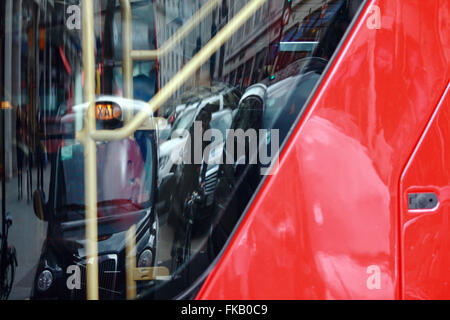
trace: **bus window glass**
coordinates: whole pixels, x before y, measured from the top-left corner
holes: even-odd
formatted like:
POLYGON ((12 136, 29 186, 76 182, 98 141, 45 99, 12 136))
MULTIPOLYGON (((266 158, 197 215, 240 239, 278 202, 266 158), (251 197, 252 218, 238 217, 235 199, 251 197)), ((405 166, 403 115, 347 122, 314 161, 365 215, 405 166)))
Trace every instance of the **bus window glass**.
POLYGON ((216 52, 205 53, 212 38, 222 33, 249 1, 227 0, 217 2, 200 23, 185 32, 191 18, 210 1, 204 0, 110 0, 40 0, 0 1, 0 52, 1 144, 0 171, 3 190, 2 200, 2 254, 13 245, 21 258, 18 265, 1 264, 14 267, 14 276, 0 294, 11 299, 154 299, 193 298, 236 228, 262 183, 304 110, 362 6, 364 0, 265 0, 247 21, 243 21, 216 52), (92 7, 94 20, 83 24, 80 3, 92 7), (79 283, 68 282, 73 267, 80 271, 79 283), (149 268, 158 272, 151 279, 137 276, 149 268), (99 275, 96 284, 88 278, 93 269, 99 275), (191 68, 197 57, 204 57, 202 66, 191 68), (92 65, 82 60, 86 53, 93 54, 92 65), (130 60, 124 52, 129 41, 131 45, 130 60), (7 229, 7 212, 15 223, 7 229), (92 92, 95 101, 87 101, 87 92, 92 92), (89 37, 89 42, 83 41, 84 30, 89 37), (89 257, 93 247, 98 255, 89 257), (94 288, 99 295, 87 294, 94 288))

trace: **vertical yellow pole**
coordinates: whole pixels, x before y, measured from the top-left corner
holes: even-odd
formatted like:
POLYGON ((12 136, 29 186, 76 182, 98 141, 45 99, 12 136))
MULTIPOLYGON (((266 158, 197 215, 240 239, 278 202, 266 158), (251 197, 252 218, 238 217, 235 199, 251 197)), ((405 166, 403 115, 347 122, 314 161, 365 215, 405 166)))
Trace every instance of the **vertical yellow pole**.
MULTIPOLYGON (((128 0, 121 0, 122 38, 122 67, 123 89, 123 96, 128 99, 133 99, 133 60, 131 55, 133 50, 132 45, 132 17, 130 1, 128 0)), ((127 233, 126 240, 126 294, 127 300, 131 300, 135 299, 137 294, 136 283, 133 278, 133 273, 136 266, 136 246, 135 239, 136 227, 133 225, 127 233)), ((133 117, 132 110, 126 110, 124 116, 125 124, 133 117)))
POLYGON ((126 276, 127 296, 127 300, 131 300, 135 299, 137 294, 136 283, 134 279, 134 271, 136 268, 136 245, 135 241, 136 233, 136 227, 134 224, 127 233, 126 238, 126 276))
POLYGON ((85 101, 89 103, 89 107, 85 116, 84 127, 84 131, 88 133, 83 136, 84 155, 85 165, 85 191, 86 213, 86 238, 87 260, 87 300, 99 300, 98 281, 98 251, 97 242, 98 238, 97 229, 97 178, 96 155, 96 144, 89 134, 96 129, 95 111, 95 76, 94 29, 94 2, 91 0, 83 0, 82 5, 82 16, 83 28, 82 32, 83 42, 83 64, 85 76, 84 97, 85 101))

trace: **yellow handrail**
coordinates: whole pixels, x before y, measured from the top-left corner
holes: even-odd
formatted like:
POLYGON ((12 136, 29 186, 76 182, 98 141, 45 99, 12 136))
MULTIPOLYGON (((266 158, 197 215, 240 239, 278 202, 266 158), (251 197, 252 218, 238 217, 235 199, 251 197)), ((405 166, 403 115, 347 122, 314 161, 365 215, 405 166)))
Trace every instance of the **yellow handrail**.
MULTIPOLYGON (((125 139, 135 131, 163 104, 220 48, 267 0, 251 0, 237 15, 188 62, 176 76, 149 101, 149 107, 139 113, 127 122, 123 128, 115 130, 96 130, 95 121, 95 112, 94 107, 95 103, 94 42, 94 20, 92 0, 83 0, 83 58, 85 73, 85 98, 90 104, 85 117, 85 125, 82 131, 77 132, 77 139, 83 143, 85 160, 86 227, 87 255, 91 262, 87 264, 87 299, 92 300, 98 299, 98 276, 97 247, 97 190, 96 167, 96 154, 95 141, 109 141, 125 139)), ((175 35, 166 48, 172 48, 188 31, 180 31, 182 35, 175 35)), ((130 9, 126 4, 129 0, 120 0, 125 6, 125 11, 130 9)), ((188 28, 181 28, 187 30, 195 28, 194 22, 188 28)), ((208 4, 218 2, 215 0, 210 0, 208 4)), ((198 18, 192 18, 193 21, 198 21, 198 18)), ((130 296, 134 296, 134 292, 130 292, 130 296)), ((162 48, 160 55, 165 52, 162 48)), ((139 56, 143 58, 147 53, 139 56)), ((206 5, 202 8, 210 8, 206 5)))
POLYGON ((98 281, 98 249, 97 244, 98 240, 97 225, 97 177, 96 154, 96 142, 91 138, 89 133, 95 130, 96 126, 95 113, 95 76, 94 29, 94 5, 92 0, 83 0, 82 7, 82 22, 83 28, 82 32, 83 54, 83 66, 85 75, 84 98, 89 104, 85 117, 83 131, 78 134, 78 138, 83 145, 84 149, 85 173, 85 191, 86 213, 86 250, 87 262, 86 266, 87 270, 87 300, 98 300, 99 296, 98 281))
POLYGON ((125 255, 126 265, 126 296, 128 300, 134 299, 136 297, 137 291, 136 283, 133 277, 133 271, 136 267, 136 242, 135 238, 136 234, 136 227, 134 224, 128 231, 126 235, 126 251, 125 255))

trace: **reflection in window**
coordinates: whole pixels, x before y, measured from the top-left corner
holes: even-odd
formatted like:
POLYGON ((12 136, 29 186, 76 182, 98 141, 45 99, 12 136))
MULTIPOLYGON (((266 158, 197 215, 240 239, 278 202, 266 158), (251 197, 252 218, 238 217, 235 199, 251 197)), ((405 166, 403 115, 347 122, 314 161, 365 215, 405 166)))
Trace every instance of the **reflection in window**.
MULTIPOLYGON (((126 242, 135 242, 134 263, 136 268, 156 268, 157 277, 136 281, 136 296, 157 299, 195 296, 197 288, 190 288, 210 266, 224 246, 264 178, 262 173, 269 165, 260 161, 262 153, 274 156, 273 146, 282 146, 333 56, 361 5, 362 0, 325 0, 295 1, 267 0, 265 4, 198 70, 134 133, 121 141, 97 141, 97 170, 99 291, 101 299, 126 299, 130 286, 126 281, 127 265, 126 242), (291 6, 290 20, 283 24, 281 19, 286 6, 291 6), (203 137, 211 129, 215 129, 216 135, 210 139, 203 137), (132 226, 137 227, 134 236, 126 236, 132 226)), ((2 155, 0 165, 6 196, 2 198, 2 205, 15 221, 20 221, 21 228, 11 227, 7 240, 23 258, 17 267, 10 297, 16 299, 86 299, 86 267, 85 208, 86 204, 85 151, 75 134, 83 129, 85 113, 79 111, 84 102, 85 74, 82 58, 82 30, 68 30, 64 15, 73 0, 1 1, 1 49, 6 53, 0 62, 2 110, 2 155), (67 287, 70 274, 66 270, 78 270, 80 282, 67 287)), ((116 101, 121 108, 135 114, 167 84, 239 11, 247 1, 225 1, 165 55, 153 61, 134 61, 132 71, 133 100, 124 99, 123 38, 120 1, 92 0, 94 11, 95 65, 95 83, 96 101, 116 101)), ((131 37, 134 50, 160 49, 207 0, 143 1, 131 1, 133 33, 131 37)), ((128 120, 127 111, 114 123, 97 122, 97 128, 121 128, 128 120)))

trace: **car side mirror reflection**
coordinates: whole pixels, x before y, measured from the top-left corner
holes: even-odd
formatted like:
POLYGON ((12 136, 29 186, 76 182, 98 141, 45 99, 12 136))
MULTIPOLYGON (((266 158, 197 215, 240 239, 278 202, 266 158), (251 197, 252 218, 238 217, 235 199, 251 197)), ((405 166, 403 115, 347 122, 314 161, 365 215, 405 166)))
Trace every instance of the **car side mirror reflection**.
POLYGON ((181 137, 179 138, 183 137, 184 133, 185 135, 185 130, 181 128, 176 130, 175 130, 173 134, 172 133, 172 137, 181 137))
POLYGON ((33 194, 33 204, 34 212, 37 218, 43 221, 48 221, 48 217, 46 213, 45 206, 45 196, 43 191, 41 190, 36 190, 33 194))
POLYGON ((160 141, 164 141, 170 138, 170 136, 171 130, 169 129, 161 129, 159 133, 159 137, 160 141))

